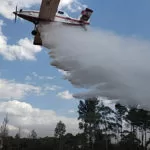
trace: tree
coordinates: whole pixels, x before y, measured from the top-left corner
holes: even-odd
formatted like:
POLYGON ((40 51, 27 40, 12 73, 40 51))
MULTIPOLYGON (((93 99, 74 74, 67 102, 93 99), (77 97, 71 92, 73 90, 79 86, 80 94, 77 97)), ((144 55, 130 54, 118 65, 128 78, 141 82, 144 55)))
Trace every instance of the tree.
POLYGON ((77 148, 77 141, 75 137, 75 136, 70 133, 67 133, 64 137, 64 142, 63 146, 64 144, 64 149, 67 150, 73 150, 77 148))
POLYGON ((66 130, 66 128, 65 124, 61 121, 59 121, 56 126, 55 131, 55 137, 61 138, 59 137, 61 137, 65 134, 66 130))
POLYGON ((7 149, 9 144, 7 139, 8 135, 8 122, 9 122, 8 118, 8 114, 5 115, 7 116, 5 116, 2 124, 0 130, 1 143, 4 144, 2 146, 4 150, 7 149))
POLYGON ((61 121, 59 121, 56 126, 54 135, 56 135, 54 136, 59 138, 59 150, 63 149, 62 148, 62 144, 63 146, 62 142, 62 138, 64 135, 66 131, 66 125, 61 121))
POLYGON ((110 107, 106 106, 105 106, 103 102, 100 103, 99 111, 101 115, 100 121, 101 125, 101 128, 102 130, 105 135, 104 138, 105 136, 105 149, 107 150, 108 148, 108 146, 110 142, 110 138, 113 137, 114 137, 113 131, 114 132, 116 128, 115 120, 112 114, 114 114, 114 112, 110 107))
POLYGON ((16 142, 16 146, 18 150, 21 148, 20 140, 21 136, 21 128, 19 126, 18 130, 18 134, 17 132, 15 136, 16 142))
POLYGON ((75 140, 76 138, 76 144, 78 148, 83 149, 84 149, 84 145, 86 144, 86 137, 85 133, 79 133, 77 134, 75 140))
POLYGON ((116 122, 117 132, 122 134, 121 135, 122 137, 123 127, 123 120, 125 120, 125 115, 127 111, 127 108, 124 106, 118 103, 117 102, 115 106, 116 112, 115 114, 116 118, 116 122))
POLYGON ((140 145, 141 141, 138 139, 137 138, 134 132, 131 132, 126 135, 122 135, 122 138, 120 142, 119 143, 121 147, 122 150, 136 150, 140 149, 140 145))
POLYGON ((84 131, 85 134, 87 138, 87 143, 89 143, 89 148, 92 149, 94 141, 95 141, 95 134, 96 132, 99 128, 100 116, 101 118, 99 111, 100 111, 99 106, 99 102, 97 98, 89 98, 91 99, 87 99, 84 101, 80 101, 78 108, 78 111, 79 115, 78 120, 82 120, 81 121, 79 124, 79 128, 84 131))
POLYGON ((35 139, 37 138, 37 134, 35 130, 33 129, 31 132, 30 138, 35 139))
POLYGON ((21 128, 19 126, 18 130, 18 134, 17 132, 15 136, 16 139, 20 139, 21 135, 21 128))
POLYGON ((8 122, 9 122, 8 118, 8 114, 6 114, 6 116, 4 118, 2 125, 0 129, 0 135, 3 139, 4 138, 8 136, 8 122))
POLYGON ((141 109, 135 108, 130 108, 129 113, 128 111, 127 118, 126 116, 128 122, 130 123, 131 127, 131 132, 135 134, 136 135, 137 135, 137 131, 139 131, 141 136, 141 146, 144 147, 144 145, 146 150, 146 146, 145 146, 147 143, 147 131, 149 131, 150 129, 150 114, 148 110, 141 109))

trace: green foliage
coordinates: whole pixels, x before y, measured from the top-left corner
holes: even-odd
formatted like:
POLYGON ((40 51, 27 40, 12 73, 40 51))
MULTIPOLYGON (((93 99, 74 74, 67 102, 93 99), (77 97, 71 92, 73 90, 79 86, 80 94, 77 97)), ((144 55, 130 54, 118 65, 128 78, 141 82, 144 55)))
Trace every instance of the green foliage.
MULTIPOLYGON (((28 138, 20 138, 20 129, 14 138, 7 135, 9 134, 3 134, 7 136, 1 137, 1 142, 4 150, 148 150, 150 143, 149 135, 150 127, 150 111, 144 109, 136 108, 128 108, 118 103, 117 103, 113 109, 109 106, 105 106, 103 102, 101 102, 96 98, 89 99, 83 100, 79 102, 78 110, 79 118, 78 116, 79 124, 79 128, 82 132, 75 135, 71 133, 66 134, 66 125, 61 121, 58 122, 55 129, 55 137, 51 137, 37 138, 37 133, 33 129, 28 138)), ((1 132, 4 131, 5 127, 7 128, 8 119, 5 117, 1 128, 1 132)))
POLYGON ((66 130, 66 128, 65 124, 61 121, 59 121, 56 126, 55 131, 55 135, 54 133, 55 137, 61 138, 59 137, 61 137, 65 134, 66 130))
POLYGON ((31 133, 30 138, 35 139, 37 138, 37 134, 35 130, 32 130, 31 133))
POLYGON ((136 137, 135 133, 130 133, 126 135, 123 135, 123 136, 120 142, 119 141, 120 147, 122 147, 123 150, 128 150, 126 149, 132 150, 136 150, 140 148, 141 141, 136 137))
POLYGON ((8 124, 9 120, 8 119, 8 115, 6 113, 6 116, 5 116, 2 124, 0 128, 0 137, 3 137, 4 138, 8 136, 8 124))
POLYGON ((93 140, 95 139, 95 134, 96 130, 98 130, 99 129, 100 117, 101 114, 99 113, 100 109, 98 105, 99 104, 99 100, 98 102, 97 98, 91 98, 93 99, 88 99, 84 101, 80 101, 78 108, 78 111, 79 115, 78 119, 82 121, 80 122, 79 123, 79 128, 84 131, 85 134, 87 139, 87 143, 89 143, 89 148, 91 148, 93 144, 93 140))

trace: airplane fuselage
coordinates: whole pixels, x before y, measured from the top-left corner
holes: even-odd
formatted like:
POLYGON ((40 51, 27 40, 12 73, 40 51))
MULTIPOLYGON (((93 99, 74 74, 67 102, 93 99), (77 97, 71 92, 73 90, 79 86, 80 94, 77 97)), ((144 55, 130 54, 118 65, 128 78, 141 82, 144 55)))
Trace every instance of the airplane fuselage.
POLYGON ((13 12, 15 15, 15 23, 17 19, 17 16, 21 18, 31 22, 35 25, 34 28, 31 33, 34 37, 33 45, 42 45, 42 40, 40 30, 42 26, 48 24, 52 22, 56 22, 61 23, 65 25, 72 26, 78 26, 86 31, 87 30, 86 25, 89 25, 91 14, 92 16, 93 11, 92 9, 86 8, 83 10, 82 10, 80 15, 78 19, 70 17, 67 13, 57 9, 61 0, 41 0, 41 4, 40 9, 39 11, 31 10, 25 10, 21 9, 18 11, 16 6, 15 12, 13 12))
POLYGON ((85 25, 89 25, 89 22, 83 21, 85 22, 81 22, 81 20, 69 17, 66 13, 62 11, 58 11, 55 16, 54 20, 44 20, 46 19, 39 18, 39 11, 35 11, 33 10, 29 11, 25 11, 21 10, 13 13, 18 16, 19 16, 19 17, 29 21, 35 24, 38 24, 40 22, 60 22, 65 24, 78 26, 85 25))

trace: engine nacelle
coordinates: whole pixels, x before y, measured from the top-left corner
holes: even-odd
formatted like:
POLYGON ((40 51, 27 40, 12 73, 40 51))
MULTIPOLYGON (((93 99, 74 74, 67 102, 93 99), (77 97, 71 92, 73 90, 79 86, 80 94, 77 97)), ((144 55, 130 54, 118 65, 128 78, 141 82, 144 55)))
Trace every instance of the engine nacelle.
POLYGON ((85 21, 88 22, 93 12, 94 11, 88 8, 87 8, 81 12, 81 16, 80 19, 81 21, 85 21))

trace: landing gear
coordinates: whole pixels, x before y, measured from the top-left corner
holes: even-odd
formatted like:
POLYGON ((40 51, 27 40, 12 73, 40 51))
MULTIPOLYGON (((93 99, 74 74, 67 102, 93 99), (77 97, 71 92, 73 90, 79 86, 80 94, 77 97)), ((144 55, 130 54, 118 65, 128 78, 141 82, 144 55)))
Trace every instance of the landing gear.
POLYGON ((38 22, 39 21, 35 22, 35 26, 33 31, 30 33, 34 36, 36 36, 37 32, 37 26, 38 22))
POLYGON ((34 36, 37 34, 37 30, 34 30, 30 33, 34 36))

